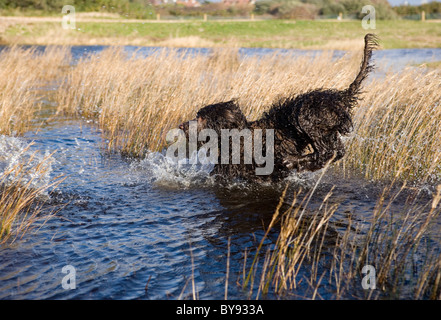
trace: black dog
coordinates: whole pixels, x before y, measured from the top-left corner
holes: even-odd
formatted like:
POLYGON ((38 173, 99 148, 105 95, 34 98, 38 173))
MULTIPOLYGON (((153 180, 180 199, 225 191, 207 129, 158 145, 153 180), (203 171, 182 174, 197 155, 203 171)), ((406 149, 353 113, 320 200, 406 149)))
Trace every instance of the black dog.
MULTIPOLYGON (((209 105, 199 110, 195 119, 189 121, 181 124, 179 128, 184 131, 188 143, 189 140, 190 121, 194 121, 197 125, 197 132, 198 136, 202 129, 210 129, 215 131, 218 138, 217 143, 218 157, 217 162, 211 174, 217 175, 218 178, 243 178, 250 180, 255 174, 256 163, 247 164, 241 163, 235 165, 232 161, 232 141, 229 139, 228 148, 229 159, 226 164, 222 162, 220 149, 222 148, 221 138, 222 134, 221 130, 230 130, 235 129, 239 131, 246 129, 250 129, 248 121, 235 101, 228 101, 215 104, 209 105)), ((197 141, 197 147, 198 149, 205 145, 204 141, 197 141)), ((239 154, 244 155, 244 145, 241 143, 239 154)))
MULTIPOLYGON (((352 108, 356 105, 361 85, 373 68, 370 62, 372 51, 378 46, 376 35, 368 34, 364 37, 365 42, 364 53, 359 73, 346 90, 319 89, 291 98, 277 101, 261 119, 253 122, 248 122, 238 106, 234 101, 225 102, 207 106, 199 110, 196 118, 198 125, 198 131, 208 128, 216 131, 220 135, 221 129, 249 129, 253 132, 257 129, 274 129, 274 167, 272 173, 265 176, 256 175, 255 169, 261 165, 255 163, 249 164, 217 164, 212 173, 228 178, 238 177, 256 181, 278 181, 288 176, 291 170, 295 169, 299 171, 313 171, 323 168, 328 162, 340 160, 345 155, 345 148, 340 136, 350 133, 353 127, 351 114, 352 108), (313 151, 307 154, 308 149, 313 151)), ((188 137, 188 122, 180 125, 188 137)), ((266 148, 266 140, 264 135, 263 140, 263 148, 266 148)), ((241 145, 241 153, 245 149, 241 145)))

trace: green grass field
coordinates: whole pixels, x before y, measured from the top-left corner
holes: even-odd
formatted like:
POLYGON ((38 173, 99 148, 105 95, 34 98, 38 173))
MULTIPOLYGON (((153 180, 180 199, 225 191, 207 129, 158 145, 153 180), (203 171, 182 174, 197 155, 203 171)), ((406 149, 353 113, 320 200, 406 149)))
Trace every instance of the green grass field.
POLYGON ((31 20, 26 17, 7 22, 0 22, 0 39, 3 44, 19 43, 24 44, 60 44, 83 45, 97 44, 108 45, 143 45, 208 47, 215 46, 228 46, 284 48, 327 49, 350 49, 362 41, 363 36, 368 32, 373 32, 380 36, 383 49, 405 48, 441 47, 441 22, 427 22, 402 20, 388 21, 377 21, 375 30, 366 30, 362 28, 361 21, 303 21, 281 20, 231 21, 168 21, 160 22, 147 20, 138 22, 119 20, 112 21, 100 20, 77 21, 75 30, 64 30, 61 25, 61 17, 59 22, 54 19, 42 18, 31 20))

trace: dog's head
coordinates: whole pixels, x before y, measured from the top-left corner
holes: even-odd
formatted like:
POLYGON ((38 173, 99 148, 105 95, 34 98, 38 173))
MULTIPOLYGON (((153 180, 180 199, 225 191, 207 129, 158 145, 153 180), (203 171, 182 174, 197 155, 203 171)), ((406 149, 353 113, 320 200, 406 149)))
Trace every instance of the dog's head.
MULTIPOLYGON (((204 129, 212 129, 219 133, 221 129, 243 129, 247 127, 247 120, 237 104, 233 101, 230 101, 209 105, 199 110, 195 119, 191 120, 190 121, 197 121, 197 133, 204 129)), ((179 127, 183 131, 188 139, 189 133, 189 121, 181 123, 179 127)))

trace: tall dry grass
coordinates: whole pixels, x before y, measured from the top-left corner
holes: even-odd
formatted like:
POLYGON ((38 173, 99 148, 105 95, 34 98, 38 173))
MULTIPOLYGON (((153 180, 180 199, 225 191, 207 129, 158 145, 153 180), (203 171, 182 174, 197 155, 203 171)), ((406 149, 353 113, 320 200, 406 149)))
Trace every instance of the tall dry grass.
POLYGON ((418 204, 408 199, 409 203, 402 212, 391 212, 392 205, 406 188, 405 183, 397 191, 391 183, 379 198, 369 221, 347 220, 345 228, 333 218, 338 205, 328 202, 332 195, 332 188, 318 209, 312 210, 308 209, 309 199, 314 195, 314 190, 304 196, 298 191, 294 195, 292 203, 285 211, 280 210, 286 195, 286 190, 282 196, 271 222, 256 251, 251 265, 247 266, 245 257, 242 285, 249 298, 257 298, 266 297, 269 293, 282 296, 298 293, 303 299, 345 299, 349 298, 366 299, 441 299, 441 262, 440 245, 437 227, 440 215, 441 185, 437 189, 432 201, 426 204, 418 204), (276 225, 280 229, 278 239, 263 253, 263 244, 269 241, 268 235, 276 225), (374 288, 363 288, 363 278, 368 275, 363 269, 366 265, 375 269, 368 274, 374 277, 370 283, 374 288))
MULTIPOLYGON (((249 119, 256 119, 278 98, 302 93, 315 88, 345 88, 356 75, 361 57, 359 53, 333 60, 331 51, 313 56, 290 56, 282 53, 261 57, 240 58, 237 49, 216 49, 209 55, 165 49, 143 59, 134 55, 129 57, 120 49, 107 49, 99 55, 85 58, 67 72, 65 83, 56 94, 60 112, 79 115, 96 119, 106 135, 108 150, 141 157, 149 150, 159 150, 165 146, 165 135, 168 130, 176 127, 183 120, 192 119, 199 108, 210 103, 237 98, 242 109, 249 119)), ((439 180, 441 176, 441 149, 439 145, 441 132, 436 128, 441 119, 441 80, 439 71, 429 71, 423 68, 409 68, 398 74, 390 74, 365 84, 359 107, 354 110, 355 133, 346 141, 348 151, 346 157, 339 163, 343 173, 361 172, 369 179, 392 179, 397 175, 404 179, 427 181, 439 180)))
MULTIPOLYGON (((47 155, 43 157, 37 152, 30 153, 29 157, 20 160, 7 167, 0 175, 0 244, 7 242, 13 242, 15 239, 20 238, 30 230, 34 226, 37 221, 45 221, 55 214, 57 208, 44 205, 47 198, 47 192, 57 187, 64 179, 60 176, 50 179, 48 179, 51 168, 52 155, 47 155)), ((30 149, 31 145, 27 145, 21 152, 28 153, 30 149)))
POLYGON ((35 124, 36 116, 41 107, 41 99, 47 95, 48 91, 45 87, 52 85, 60 75, 60 70, 68 60, 67 52, 67 48, 49 47, 43 53, 34 48, 29 49, 13 46, 2 50, 0 54, 0 134, 11 135, 19 135, 30 129, 31 126, 35 124))
MULTIPOLYGON (((35 49, 26 49, 14 46, 4 49, 0 54, 0 135, 19 135, 39 125, 41 121, 36 117, 42 106, 42 99, 48 95, 47 86, 53 85, 67 60, 67 48, 48 47, 44 53, 39 52, 35 49)), ((0 159, 0 164, 10 164, 0 171, 0 244, 24 235, 37 220, 51 216, 55 212, 44 207, 42 195, 60 183, 60 176, 52 181, 42 181, 43 177, 47 176, 49 168, 47 164, 50 160, 50 156, 40 159, 34 154, 29 158, 18 161, 12 160, 19 156, 16 154, 1 154, 0 159)), ((21 150, 21 153, 29 152, 30 145, 21 150)))
POLYGON ((342 162, 347 168, 361 169, 366 177, 377 180, 398 176, 403 179, 425 182, 439 181, 441 177, 441 132, 439 128, 441 117, 441 72, 437 70, 430 70, 410 67, 398 74, 389 74, 383 79, 376 81, 365 87, 365 93, 359 107, 355 110, 354 121, 356 128, 353 136, 348 143, 348 155, 342 162))

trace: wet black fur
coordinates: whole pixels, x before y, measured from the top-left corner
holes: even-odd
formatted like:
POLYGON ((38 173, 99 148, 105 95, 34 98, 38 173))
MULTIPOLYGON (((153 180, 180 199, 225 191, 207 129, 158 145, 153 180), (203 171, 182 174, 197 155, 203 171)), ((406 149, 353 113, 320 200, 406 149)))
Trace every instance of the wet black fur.
MULTIPOLYGON (((350 133, 353 127, 351 111, 356 106, 362 83, 374 67, 370 62, 372 52, 377 46, 377 37, 372 34, 366 34, 365 39, 364 54, 359 73, 346 90, 318 89, 296 96, 277 101, 258 121, 248 122, 237 104, 233 101, 224 102, 207 106, 199 110, 196 119, 201 121, 197 129, 209 128, 215 130, 220 135, 220 129, 274 129, 275 133, 274 150, 274 169, 272 174, 268 176, 256 176, 255 171, 256 164, 246 165, 217 164, 212 172, 225 178, 242 178, 255 181, 278 181, 287 177, 293 169, 300 171, 313 171, 323 168, 328 162, 340 160, 345 154, 344 144, 341 140, 341 136, 350 133), (307 153, 311 148, 312 152, 307 153)), ((181 125, 180 128, 187 132, 188 122, 181 125)))

